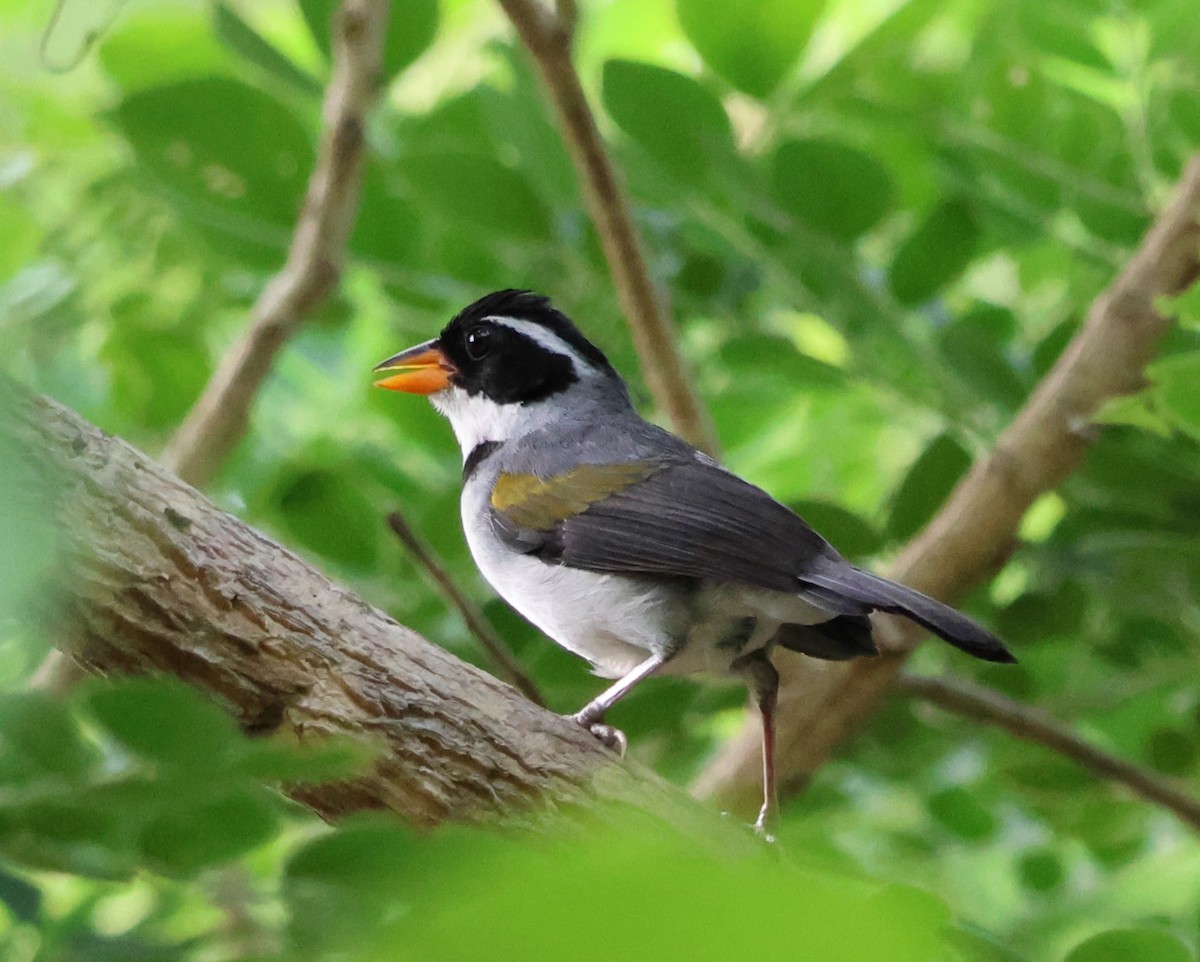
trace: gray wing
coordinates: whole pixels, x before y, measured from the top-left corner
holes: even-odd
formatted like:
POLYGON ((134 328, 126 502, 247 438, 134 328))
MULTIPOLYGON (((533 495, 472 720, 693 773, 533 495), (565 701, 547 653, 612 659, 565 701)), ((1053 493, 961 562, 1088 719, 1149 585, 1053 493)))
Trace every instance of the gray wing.
MULTIPOLYGON (((690 460, 653 463, 646 461, 600 466, 580 466, 556 478, 542 479, 532 475, 501 476, 493 493, 492 513, 499 535, 515 550, 555 563, 593 571, 732 581, 795 595, 832 615, 862 616, 876 610, 905 616, 970 654, 991 661, 1013 661, 1013 657, 994 635, 954 609, 916 591, 852 566, 801 518, 760 489, 708 461, 690 460)), ((801 650, 811 642, 797 635, 793 640, 801 650)))
MULTIPOLYGON (((493 511, 498 530, 510 547, 552 563, 597 571, 727 580, 794 594, 799 589, 798 577, 817 557, 842 560, 835 550, 797 515, 758 488, 711 463, 693 460, 656 466, 654 472, 597 500, 587 499, 587 508, 538 531, 513 522, 513 512, 493 511)), ((848 605, 839 601, 832 610, 842 612, 848 605)), ((850 603, 850 612, 856 613, 866 607, 850 603)), ((818 595, 837 595, 817 587, 818 595)))

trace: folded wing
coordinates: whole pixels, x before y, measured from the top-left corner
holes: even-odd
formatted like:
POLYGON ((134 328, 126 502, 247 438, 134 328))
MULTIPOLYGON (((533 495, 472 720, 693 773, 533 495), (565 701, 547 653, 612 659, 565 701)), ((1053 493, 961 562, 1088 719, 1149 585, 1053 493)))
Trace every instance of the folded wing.
POLYGON ((510 474, 501 475, 492 494, 493 519, 500 536, 513 548, 549 563, 594 571, 730 581, 795 595, 834 616, 859 618, 875 609, 907 617, 973 656, 995 661, 1012 661, 1012 656, 994 636, 959 612, 916 591, 866 572, 850 564, 800 517, 760 489, 712 463, 700 460, 632 461, 614 465, 584 465, 550 479, 510 474))

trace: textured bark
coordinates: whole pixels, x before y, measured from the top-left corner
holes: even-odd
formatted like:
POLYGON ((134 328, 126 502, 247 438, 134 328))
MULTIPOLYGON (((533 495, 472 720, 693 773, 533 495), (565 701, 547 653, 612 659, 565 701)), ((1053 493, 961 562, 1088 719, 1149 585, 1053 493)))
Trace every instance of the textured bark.
MULTIPOLYGON (((1024 513, 1040 495, 1057 487, 1081 462, 1096 431, 1090 419, 1107 399, 1139 390, 1146 366, 1171 322, 1156 309, 1156 299, 1185 290, 1200 277, 1200 155, 1188 164, 1173 201, 1159 216, 1130 262, 1091 306, 1084 325, 991 451, 976 463, 929 525, 901 552, 888 576, 951 604, 996 572, 1013 548, 1024 513)), ((877 659, 822 665, 799 659, 780 659, 782 682, 779 707, 778 763, 782 789, 796 790, 887 693, 912 648, 922 639, 921 630, 909 622, 880 618, 881 645, 892 654, 877 659)), ((718 798, 735 807, 749 809, 758 790, 758 724, 748 723, 726 746, 693 786, 697 796, 718 798)))
POLYGON ((532 704, 510 687, 451 656, 327 579, 303 561, 230 515, 121 440, 110 437, 55 402, 31 396, 0 376, 0 427, 29 458, 38 479, 27 486, 31 506, 48 498, 54 517, 60 561, 39 603, 41 628, 93 672, 168 672, 222 699, 251 733, 288 732, 301 741, 336 734, 374 743, 381 751, 371 771, 352 781, 306 788, 296 797, 328 818, 364 809, 390 809, 421 825, 535 813, 565 802, 623 800, 675 821, 718 822, 650 773, 616 759, 579 727, 532 704))

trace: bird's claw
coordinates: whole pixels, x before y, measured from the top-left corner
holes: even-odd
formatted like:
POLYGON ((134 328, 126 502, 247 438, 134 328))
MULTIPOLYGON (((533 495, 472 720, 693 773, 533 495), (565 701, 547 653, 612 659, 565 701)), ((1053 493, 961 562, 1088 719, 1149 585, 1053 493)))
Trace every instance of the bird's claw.
POLYGON ((585 728, 607 748, 615 752, 622 757, 626 755, 628 744, 627 737, 621 730, 606 724, 592 721, 580 713, 568 717, 585 728))
POLYGON ((627 738, 623 731, 607 724, 599 723, 594 723, 589 726, 589 731, 606 747, 615 752, 622 758, 626 755, 628 744, 627 738))
POLYGON ((776 842, 776 834, 777 818, 774 806, 764 804, 753 826, 754 834, 770 845, 776 842))
POLYGON ((774 844, 777 840, 773 830, 769 829, 761 818, 754 823, 753 828, 754 833, 765 842, 769 844, 774 844))

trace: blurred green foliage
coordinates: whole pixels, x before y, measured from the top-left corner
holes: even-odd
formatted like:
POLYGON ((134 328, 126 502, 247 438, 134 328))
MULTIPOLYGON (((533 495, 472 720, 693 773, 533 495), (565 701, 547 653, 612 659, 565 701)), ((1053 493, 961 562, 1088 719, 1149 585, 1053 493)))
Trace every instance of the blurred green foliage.
MULTIPOLYGON (((1126 259, 1200 139, 1200 39, 1192 0, 754 0, 582 0, 576 49, 584 81, 628 184, 648 250, 732 466, 800 508, 853 557, 878 563, 927 520, 974 454, 991 444, 1126 259)), ((317 778, 348 762, 245 741, 216 709, 170 684, 90 686, 64 705, 21 690, 49 641, 19 615, 53 553, 53 534, 18 458, 0 455, 0 821, 0 934, 14 959, 761 957, 1183 962, 1194 957, 1200 929, 1200 852, 1189 830, 1043 751, 906 702, 890 703, 785 812, 782 858, 733 862, 644 826, 568 833, 535 843, 476 830, 417 837, 374 821, 328 830, 263 787, 262 780, 317 778)), ((39 56, 52 3, 0 0, 0 351, 6 370, 152 452, 160 448, 188 409, 285 250, 313 157, 328 63, 328 0, 66 0, 39 56)), ((424 404, 368 390, 371 364, 437 329, 459 307, 491 287, 529 286, 552 294, 645 394, 596 237, 530 67, 495 6, 482 0, 407 0, 393 4, 384 103, 371 118, 363 203, 342 288, 287 350, 255 408, 250 432, 211 493, 434 641, 478 662, 476 646, 388 535, 381 519, 399 505, 480 600, 558 710, 574 709, 596 688, 584 669, 492 599, 470 565, 457 525, 457 453, 445 425, 424 404)), ((1200 698, 1195 677, 1200 569, 1200 293, 1170 305, 1181 317, 1142 394, 1112 403, 1085 468, 1036 506, 1005 569, 969 606, 1013 643, 1022 665, 999 670, 933 647, 918 653, 917 670, 952 668, 1072 720, 1090 739, 1199 791, 1200 698)), ((686 782, 740 715, 740 692, 667 680, 646 685, 614 714, 639 758, 686 782)))

